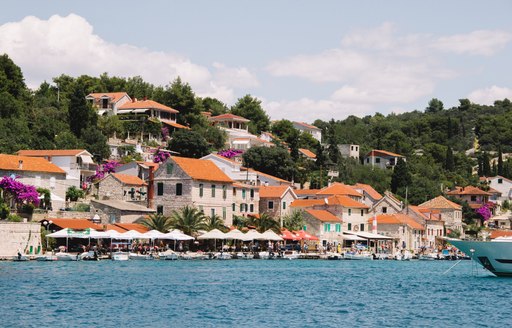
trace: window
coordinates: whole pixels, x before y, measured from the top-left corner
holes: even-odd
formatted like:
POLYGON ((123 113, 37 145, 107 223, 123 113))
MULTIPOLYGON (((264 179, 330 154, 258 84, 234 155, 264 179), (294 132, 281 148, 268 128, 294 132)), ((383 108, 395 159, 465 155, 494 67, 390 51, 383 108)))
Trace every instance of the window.
POLYGON ((214 217, 215 215, 215 210, 213 207, 211 210, 211 217, 214 217))
POLYGON ((201 184, 199 184, 199 197, 203 197, 204 193, 204 186, 201 182, 201 184))
POLYGON ((347 230, 350 231, 352 230, 352 225, 353 224, 349 223, 348 224, 347 230))
POLYGON ((375 163, 380 163, 380 161, 381 159, 377 157, 376 159, 375 157, 375 163))
POLYGON ((158 182, 157 185, 157 194, 158 196, 162 196, 164 192, 164 184, 162 182, 158 182))
POLYGON ((286 203, 287 202, 283 201, 282 206, 283 210, 287 209, 286 208, 286 203))
POLYGON ((382 207, 382 212, 383 214, 387 213, 387 207, 382 207))
POLYGON ((233 196, 236 196, 236 189, 237 188, 233 187, 233 196))
POLYGON ((232 203, 232 211, 234 212, 236 209, 236 204, 234 203, 232 203))
POLYGON ((273 209, 274 207, 274 202, 273 201, 269 201, 268 204, 268 209, 273 209))
POLYGON ((176 186, 176 194, 177 196, 181 196, 183 191, 182 189, 183 189, 182 183, 177 183, 176 186))
POLYGON ((240 204, 239 207, 239 211, 242 212, 243 212, 244 206, 243 208, 243 204, 240 204))
POLYGON ((215 193, 216 185, 211 185, 211 197, 213 198, 215 197, 215 193))
POLYGON ((250 212, 253 213, 254 211, 254 204, 250 204, 250 212))
POLYGON ((199 211, 202 213, 204 213, 204 210, 203 205, 199 205, 199 211))
POLYGON ((112 224, 116 223, 116 218, 115 214, 110 214, 109 217, 109 223, 112 224))
POLYGON ((477 200, 477 196, 471 196, 471 201, 473 202, 477 200))
POLYGON ((498 179, 498 184, 502 184, 503 183, 503 179, 501 178, 498 179))
POLYGON ((168 174, 172 174, 173 172, 173 163, 167 163, 166 168, 166 173, 168 174))
POLYGON ((360 231, 364 231, 365 230, 364 227, 365 227, 364 223, 361 223, 360 226, 360 231))
POLYGON ((221 208, 223 209, 223 213, 222 216, 225 221, 227 215, 227 211, 226 207, 221 208))
POLYGON ((326 223, 325 225, 324 223, 324 232, 329 232, 330 230, 330 224, 326 223))
POLYGON ((354 150, 354 146, 351 146, 351 150, 353 151, 354 150))
POLYGON ((223 185, 222 187, 223 193, 223 199, 226 199, 227 197, 227 185, 223 185))
POLYGON ((339 223, 335 225, 335 231, 337 232, 341 232, 341 223, 340 225, 339 223))
POLYGON ((250 198, 254 198, 254 189, 251 189, 250 192, 250 198))
POLYGON ((242 199, 245 199, 246 197, 246 190, 244 187, 242 190, 242 199))
POLYGON ((364 216, 364 210, 359 211, 361 212, 361 216, 364 216))
POLYGON ((370 158, 367 158, 366 161, 366 163, 369 163, 370 162, 370 158))
POLYGON ((351 213, 351 209, 348 209, 348 214, 350 217, 351 213))
POLYGON ((157 214, 163 214, 163 205, 158 205, 157 208, 157 214))
POLYGON ((304 225, 303 228, 304 231, 307 231, 307 225, 304 225))

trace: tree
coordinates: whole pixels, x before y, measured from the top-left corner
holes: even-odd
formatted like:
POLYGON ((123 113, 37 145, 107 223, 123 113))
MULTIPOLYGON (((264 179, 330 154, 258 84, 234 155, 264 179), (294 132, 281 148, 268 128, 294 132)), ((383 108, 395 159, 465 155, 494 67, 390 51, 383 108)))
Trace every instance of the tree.
POLYGON ((425 111, 427 113, 435 113, 443 110, 444 108, 443 102, 436 98, 433 98, 429 101, 428 106, 425 111))
POLYGON ((274 136, 275 136, 286 142, 290 141, 290 136, 295 129, 292 122, 288 120, 284 119, 279 121, 272 123, 271 130, 274 136))
POLYGON ((69 110, 68 108, 69 116, 69 123, 70 129, 79 139, 82 134, 82 130, 86 129, 90 127, 96 127, 97 121, 97 114, 90 106, 86 101, 84 91, 82 86, 78 84, 75 84, 73 91, 70 97, 69 110))
POLYGON ((76 201, 80 198, 84 198, 85 196, 85 195, 84 191, 79 189, 75 186, 72 186, 68 188, 66 192, 66 200, 75 201, 76 201))
POLYGON ((168 146, 170 150, 178 152, 182 157, 200 158, 210 153, 209 145, 203 136, 198 132, 191 130, 179 130, 174 132, 168 146))
POLYGON ((171 224, 172 228, 181 230, 184 233, 191 236, 195 236, 199 230, 204 229, 205 221, 205 217, 203 213, 196 208, 188 205, 177 211, 173 211, 171 217, 171 224))
POLYGON ((411 176, 406 163, 402 158, 399 158, 393 172, 391 179, 391 191, 405 198, 405 188, 411 184, 411 176))
POLYGON ((28 91, 24 82, 24 78, 21 69, 11 60, 7 54, 0 55, 0 92, 6 92, 11 95, 17 99, 21 99, 24 94, 28 91))
POLYGON ((165 216, 162 214, 151 214, 146 218, 144 219, 139 223, 151 230, 156 230, 165 233, 169 232, 169 230, 171 230, 173 226, 170 218, 165 216))
POLYGON ((268 131, 270 126, 270 119, 261 106, 261 101, 246 94, 243 98, 238 99, 237 103, 231 108, 231 113, 245 118, 250 120, 248 127, 250 133, 258 135, 263 131, 268 131))
POLYGON ((91 126, 82 130, 82 140, 86 148, 90 153, 94 155, 95 159, 99 162, 103 159, 109 158, 110 154, 110 149, 107 143, 108 139, 104 136, 98 128, 94 126, 91 126))
POLYGON ((201 104, 203 111, 205 111, 209 112, 214 116, 215 116, 227 113, 230 109, 224 103, 215 98, 207 97, 206 97, 199 100, 201 104))
POLYGON ((153 94, 154 100, 179 111, 180 113, 177 119, 179 124, 188 125, 192 125, 201 116, 199 107, 196 104, 195 94, 188 83, 183 83, 180 77, 177 77, 173 82, 164 89, 160 88, 156 88, 153 94))
POLYGON ((450 148, 452 147, 447 147, 446 155, 445 164, 444 166, 447 171, 451 172, 454 170, 455 166, 454 158, 452 149, 450 148))
POLYGON ((497 173, 498 175, 502 176, 504 173, 503 159, 502 148, 500 144, 498 147, 498 156, 497 173))
POLYGON ((248 218, 247 225, 255 226, 257 231, 261 232, 262 233, 270 229, 277 233, 279 233, 280 229, 280 223, 267 213, 262 213, 259 218, 253 217, 248 218))
POLYGON ((297 210, 290 213, 292 214, 286 215, 283 219, 283 226, 289 230, 291 231, 294 230, 302 230, 304 226, 305 222, 304 217, 304 211, 302 210, 297 210))
POLYGON ((78 149, 81 147, 81 143, 79 139, 71 132, 69 130, 61 132, 55 136, 55 140, 54 141, 56 150, 57 149, 78 149))
POLYGON ((286 180, 292 180, 296 170, 296 166, 287 150, 281 147, 253 147, 247 150, 243 155, 243 161, 245 166, 286 180))
POLYGON ((217 230, 225 231, 227 230, 225 224, 224 226, 224 221, 221 217, 217 215, 212 215, 214 216, 209 216, 205 217, 204 229, 208 231, 210 231, 214 229, 219 229, 217 230))

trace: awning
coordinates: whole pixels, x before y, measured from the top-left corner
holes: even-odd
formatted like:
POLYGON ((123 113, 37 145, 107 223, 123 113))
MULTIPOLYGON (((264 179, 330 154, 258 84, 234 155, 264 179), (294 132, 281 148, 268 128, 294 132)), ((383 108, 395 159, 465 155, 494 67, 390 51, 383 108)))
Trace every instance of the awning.
POLYGON ((231 143, 235 144, 249 144, 249 140, 236 140, 231 143))
POLYGON ((368 232, 343 232, 345 233, 355 235, 365 239, 377 239, 392 240, 395 238, 368 232))
POLYGON ((91 156, 87 155, 80 155, 80 157, 82 161, 83 164, 94 164, 93 160, 92 160, 91 156))

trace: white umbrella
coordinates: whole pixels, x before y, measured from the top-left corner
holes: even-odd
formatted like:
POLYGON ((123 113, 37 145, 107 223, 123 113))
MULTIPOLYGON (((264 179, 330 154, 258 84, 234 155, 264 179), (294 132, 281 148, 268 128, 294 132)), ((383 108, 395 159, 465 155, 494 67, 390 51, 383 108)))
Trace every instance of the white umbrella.
POLYGON ((253 228, 246 233, 245 234, 245 241, 258 240, 268 240, 264 237, 265 236, 253 228))
POLYGON ((238 229, 234 229, 225 234, 225 239, 241 240, 245 240, 245 234, 239 230, 238 229))
POLYGON ((273 230, 269 229, 262 234, 265 239, 263 240, 278 241, 282 241, 283 239, 283 238, 276 234, 273 230))
POLYGON ((146 236, 142 233, 139 232, 135 230, 130 230, 122 234, 125 239, 148 239, 148 236, 146 236))
POLYGON ((148 231, 143 234, 146 237, 144 238, 148 238, 152 240, 157 239, 165 239, 162 237, 166 235, 165 234, 157 230, 153 230, 155 229, 148 231))
POLYGON ((166 239, 177 240, 181 241, 190 240, 196 239, 194 237, 187 235, 183 233, 178 230, 174 230, 170 232, 163 235, 164 237, 161 238, 166 239))
POLYGON ((221 231, 217 229, 214 229, 202 235, 197 237, 197 239, 203 240, 204 239, 226 239, 226 234, 221 231))

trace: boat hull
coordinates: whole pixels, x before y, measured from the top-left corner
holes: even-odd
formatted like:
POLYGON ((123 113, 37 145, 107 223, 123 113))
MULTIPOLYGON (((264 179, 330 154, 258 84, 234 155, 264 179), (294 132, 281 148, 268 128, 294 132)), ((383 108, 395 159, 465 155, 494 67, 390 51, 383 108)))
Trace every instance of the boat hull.
POLYGON ((512 242, 494 241, 471 241, 455 240, 449 239, 448 241, 459 250, 469 256, 474 260, 496 276, 505 277, 512 277, 512 242))

